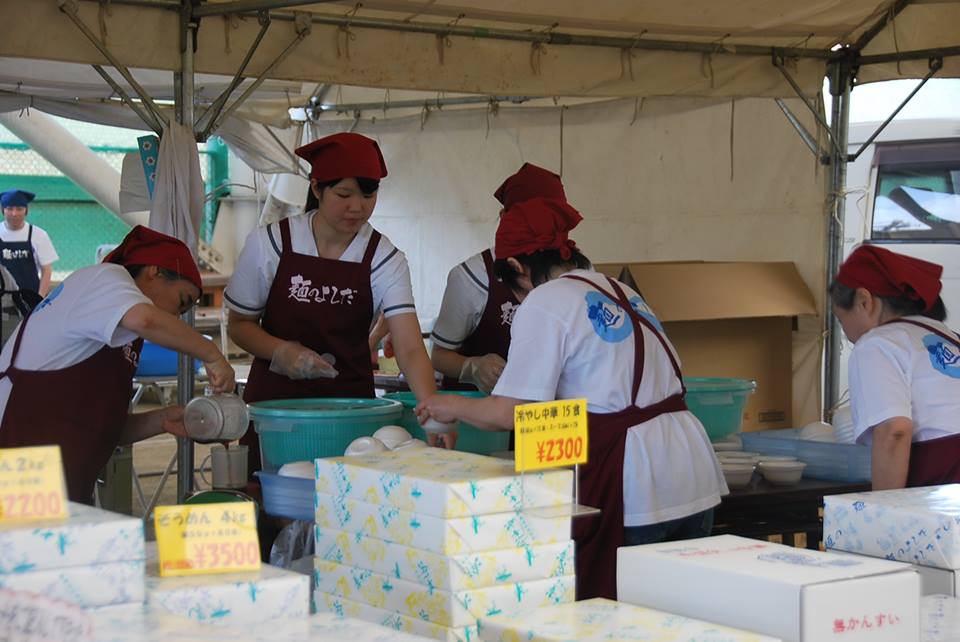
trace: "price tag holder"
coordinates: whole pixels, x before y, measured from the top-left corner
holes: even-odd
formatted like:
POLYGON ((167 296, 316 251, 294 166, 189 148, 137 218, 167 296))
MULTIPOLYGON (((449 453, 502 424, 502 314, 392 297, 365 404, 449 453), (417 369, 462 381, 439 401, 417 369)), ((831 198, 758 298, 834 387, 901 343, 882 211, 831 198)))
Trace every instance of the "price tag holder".
POLYGON ((519 405, 514 409, 515 448, 515 471, 526 472, 551 468, 571 466, 586 463, 588 450, 587 407, 585 398, 519 405))
POLYGON ((0 449, 0 523, 18 523, 67 518, 69 514, 67 499, 65 495, 64 475, 59 445, 21 448, 0 449))
POLYGON ((260 553, 253 502, 232 502, 225 503, 194 505, 160 506, 155 509, 154 520, 159 552, 159 572, 162 577, 252 571, 261 569, 260 553))

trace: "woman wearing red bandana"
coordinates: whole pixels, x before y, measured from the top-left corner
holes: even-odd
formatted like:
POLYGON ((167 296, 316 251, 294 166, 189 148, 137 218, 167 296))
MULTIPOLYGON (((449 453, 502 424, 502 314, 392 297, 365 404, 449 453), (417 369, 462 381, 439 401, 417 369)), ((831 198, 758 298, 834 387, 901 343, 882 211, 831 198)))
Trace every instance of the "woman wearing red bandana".
POLYGON ((70 500, 91 504, 97 476, 117 446, 131 443, 165 432, 185 437, 182 407, 172 407, 146 413, 128 414, 133 379, 143 339, 203 360, 212 385, 217 392, 233 391, 235 374, 216 346, 177 318, 195 304, 201 293, 200 273, 187 247, 181 241, 138 225, 101 264, 77 270, 54 289, 18 327, 0 355, 0 448, 59 444, 70 500))
POLYGON ((420 419, 431 416, 441 421, 459 419, 490 430, 512 430, 514 406, 522 403, 585 397, 588 402, 588 463, 580 468, 580 502, 603 509, 600 515, 575 521, 578 599, 616 596, 616 547, 710 535, 713 511, 727 489, 708 437, 699 421, 686 409, 678 359, 659 322, 641 297, 626 285, 591 270, 589 262, 567 235, 582 220, 578 212, 563 200, 536 198, 515 204, 503 215, 496 236, 496 273, 506 284, 527 294, 515 315, 507 364, 490 397, 479 399, 440 395, 418 405, 420 419))
MULTIPOLYGON (((340 132, 296 149, 296 154, 311 163, 311 187, 318 208, 251 232, 224 295, 230 311, 228 330, 232 340, 255 357, 243 397, 249 402, 273 399, 319 397, 375 397, 368 336, 376 318, 383 312, 399 365, 416 397, 422 400, 436 392, 434 373, 422 340, 405 256, 368 223, 376 205, 380 180, 388 174, 378 143, 358 134, 340 132)), ((250 473, 261 468, 257 435, 250 430, 241 442, 250 444, 250 473)))
MULTIPOLYGON (((450 271, 440 310, 432 332, 433 347, 431 357, 434 367, 445 375, 442 387, 448 390, 479 390, 488 393, 493 389, 504 367, 510 342, 510 330, 514 313, 524 293, 515 292, 498 280, 493 271, 494 257, 492 249, 486 249, 462 262, 450 271)), ((493 195, 502 205, 501 214, 517 203, 537 197, 544 197, 565 200, 565 193, 559 176, 533 164, 525 163, 520 169, 504 181, 493 195)))
POLYGON ((841 267, 829 290, 835 312, 846 336, 854 344, 849 363, 849 389, 857 442, 872 444, 872 482, 875 490, 960 482, 960 338, 943 323, 947 313, 940 297, 942 266, 866 244, 855 249, 841 267))

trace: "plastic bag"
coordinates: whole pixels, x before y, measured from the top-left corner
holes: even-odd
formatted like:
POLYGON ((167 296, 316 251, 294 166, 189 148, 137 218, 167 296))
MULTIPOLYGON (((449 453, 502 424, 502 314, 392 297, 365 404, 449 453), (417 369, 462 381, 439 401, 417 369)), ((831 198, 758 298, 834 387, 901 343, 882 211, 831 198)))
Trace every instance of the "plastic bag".
POLYGON ((314 537, 314 522, 296 520, 284 527, 275 539, 270 551, 269 563, 273 566, 297 571, 302 564, 298 565, 298 561, 312 556, 315 550, 314 537))

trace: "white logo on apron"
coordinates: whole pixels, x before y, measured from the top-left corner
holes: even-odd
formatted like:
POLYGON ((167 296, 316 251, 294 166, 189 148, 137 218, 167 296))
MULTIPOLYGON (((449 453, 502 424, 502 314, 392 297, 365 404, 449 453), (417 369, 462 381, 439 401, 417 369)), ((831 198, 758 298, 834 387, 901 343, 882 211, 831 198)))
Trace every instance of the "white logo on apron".
POLYGON ((517 309, 520 306, 508 301, 501 306, 501 325, 512 325, 513 320, 517 309))
POLYGON ((133 349, 133 342, 126 344, 122 347, 122 351, 125 358, 128 362, 132 364, 135 368, 138 367, 139 361, 139 353, 133 349))
POLYGON ((313 287, 312 281, 298 274, 291 277, 288 297, 302 303, 322 303, 327 302, 333 305, 352 304, 356 292, 350 288, 341 289, 333 285, 323 285, 319 287, 313 287))

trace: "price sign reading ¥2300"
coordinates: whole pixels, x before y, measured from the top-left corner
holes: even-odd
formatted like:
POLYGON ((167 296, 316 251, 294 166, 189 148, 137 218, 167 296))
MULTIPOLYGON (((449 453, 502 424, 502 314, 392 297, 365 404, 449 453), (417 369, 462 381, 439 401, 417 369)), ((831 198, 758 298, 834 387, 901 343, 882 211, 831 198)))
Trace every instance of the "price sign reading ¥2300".
POLYGON ((0 449, 0 523, 21 522, 67 518, 69 514, 64 489, 63 468, 59 446, 43 446, 5 449, 0 449))
POLYGON ((519 472, 582 464, 587 462, 588 441, 587 432, 587 405, 585 399, 576 399, 520 405, 516 406, 514 412, 515 448, 515 469, 519 472))
POLYGON ((260 552, 252 501, 184 506, 161 506, 156 508, 154 517, 158 546, 160 576, 208 574, 254 570, 260 569, 260 552))

